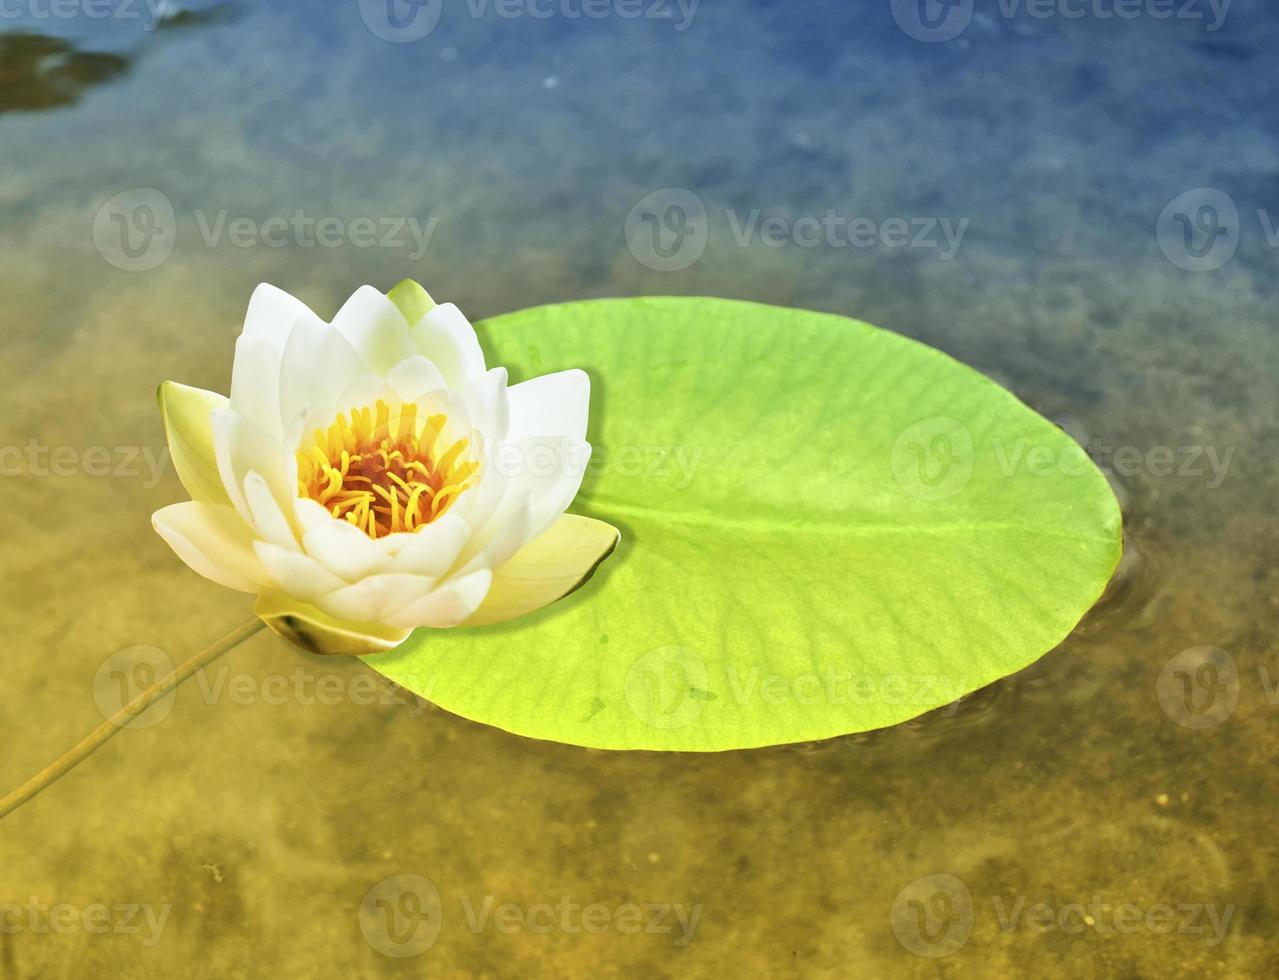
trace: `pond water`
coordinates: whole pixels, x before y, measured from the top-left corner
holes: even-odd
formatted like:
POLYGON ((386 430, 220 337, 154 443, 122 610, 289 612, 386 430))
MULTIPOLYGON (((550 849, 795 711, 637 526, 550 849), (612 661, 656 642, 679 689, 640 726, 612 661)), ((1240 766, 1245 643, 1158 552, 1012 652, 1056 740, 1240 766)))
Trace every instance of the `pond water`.
POLYGON ((246 297, 261 280, 281 285, 328 317, 357 285, 414 277, 476 319, 553 300, 643 294, 726 296, 849 314, 927 342, 990 374, 1079 438, 1110 473, 1126 512, 1127 557, 1106 599, 1060 647, 1023 672, 899 728, 812 744, 708 755, 594 751, 514 737, 389 690, 357 661, 308 657, 262 632, 6 821, 0 841, 0 976, 885 976, 1262 977, 1279 974, 1275 832, 1279 701, 1274 273, 1279 244, 1279 18, 1259 0, 896 3, 567 0, 197 5, 25 0, 0 7, 0 444, 5 454, 2 623, 9 642, 0 682, 0 790, 15 786, 101 720, 121 673, 183 658, 251 617, 251 600, 191 574, 148 527, 151 511, 185 496, 165 457, 153 390, 166 377, 225 392, 246 297), (671 219, 671 199, 705 211, 704 236, 671 219))

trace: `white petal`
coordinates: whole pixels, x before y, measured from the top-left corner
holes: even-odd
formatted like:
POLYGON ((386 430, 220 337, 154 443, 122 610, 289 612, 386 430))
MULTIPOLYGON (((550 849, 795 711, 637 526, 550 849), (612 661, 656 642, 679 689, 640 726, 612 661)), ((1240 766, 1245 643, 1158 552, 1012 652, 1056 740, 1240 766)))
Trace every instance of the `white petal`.
MULTIPOLYGON (((475 532, 485 528, 506 496, 510 480, 505 472, 503 451, 500 445, 497 451, 488 453, 482 462, 475 485, 462 494, 450 507, 448 514, 464 518, 475 532)), ((512 446, 511 452, 517 452, 512 446)))
POLYGON ((465 576, 450 580, 437 588, 428 595, 410 604, 387 619, 387 625, 397 627, 450 627, 462 622, 471 616, 484 600, 492 581, 492 572, 486 569, 465 576))
POLYGON ((213 505, 188 501, 164 507, 152 515, 153 527, 187 565, 201 575, 217 583, 239 591, 256 592, 268 576, 253 552, 254 535, 234 509, 223 505, 213 505))
POLYGON ((481 448, 475 441, 476 432, 467 404, 460 392, 443 389, 430 392, 414 401, 417 406, 417 418, 424 419, 437 414, 445 416, 445 422, 438 438, 437 445, 442 451, 458 439, 466 439, 472 442, 472 452, 481 448))
POLYGON ((282 357, 279 376, 279 413, 282 422, 286 427, 299 416, 320 405, 327 408, 335 397, 349 388, 360 378, 374 376, 371 370, 343 335, 333 327, 316 320, 299 322, 292 331, 282 357))
POLYGON ((406 538, 387 567, 388 572, 402 572, 438 578, 452 567, 459 553, 471 535, 471 529, 465 520, 447 512, 436 520, 410 533, 390 536, 406 538))
POLYGON ((484 374, 472 379, 460 388, 458 392, 464 405, 472 427, 484 435, 489 444, 496 444, 506 438, 509 414, 506 382, 508 376, 505 368, 494 368, 484 374))
POLYGON ((437 366, 451 387, 459 387, 466 381, 485 372, 485 362, 474 329, 466 318, 453 303, 436 306, 411 329, 410 336, 419 351, 437 366))
POLYGON ((495 456, 495 469, 498 475, 507 475, 507 486, 502 499, 485 519, 479 511, 466 515, 478 535, 487 535, 493 525, 500 527, 510 520, 522 503, 527 502, 529 509, 529 540, 541 534, 564 512, 579 491, 590 455, 590 445, 584 442, 560 438, 535 437, 502 447, 495 456))
POLYGON ((326 426, 334 420, 338 412, 349 413, 353 409, 372 407, 380 400, 392 407, 399 403, 398 393, 384 378, 373 372, 361 374, 344 389, 333 397, 327 407, 320 405, 310 414, 302 432, 318 426, 326 426))
POLYGON ((248 523, 255 523, 244 494, 244 482, 250 472, 257 472, 264 478, 278 504, 287 512, 296 496, 297 464, 295 452, 284 447, 283 437, 270 434, 233 410, 228 408, 214 410, 211 416, 214 446, 220 478, 235 508, 248 523))
POLYGON ((236 341, 231 382, 230 408, 272 435, 279 435, 282 431, 279 407, 279 395, 281 351, 263 340, 243 336, 236 341))
POLYGON ((315 605, 323 611, 339 620, 368 623, 384 623, 395 613, 411 603, 428 595, 435 583, 434 579, 416 575, 397 573, 387 573, 368 577, 315 599, 315 605))
POLYGON ((264 541, 259 541, 254 544, 255 553, 280 592, 308 602, 344 587, 347 583, 330 572, 310 557, 292 548, 281 547, 264 541))
POLYGON ((430 392, 446 388, 446 383, 438 368, 426 358, 420 355, 415 355, 396 365, 394 369, 386 376, 386 380, 404 402, 411 402, 430 392))
POLYGON ((316 501, 305 497, 299 497, 294 503, 294 512, 299 526, 304 533, 308 532, 318 527, 325 526, 330 522, 337 520, 327 509, 316 501))
POLYGON ((482 568, 497 569, 513 557, 532 538, 531 525, 530 502, 526 499, 516 501, 514 510, 500 521, 495 520, 482 532, 472 537, 457 559, 457 575, 466 575, 482 568))
POLYGON ((306 553, 319 562, 328 570, 348 582, 354 582, 380 571, 389 563, 390 557, 388 550, 349 522, 328 515, 327 523, 317 523, 305 532, 303 542, 306 553))
POLYGON ((511 387, 508 393, 510 408, 510 426, 507 438, 513 442, 536 436, 556 436, 580 441, 585 439, 589 406, 590 386, 589 376, 583 371, 574 369, 534 378, 511 387))
POLYGON ((269 284, 260 284, 254 292, 250 300, 242 332, 236 343, 232 374, 230 404, 233 409, 256 423, 269 433, 276 434, 282 431, 278 401, 281 357, 291 332, 298 322, 323 323, 307 306, 288 294, 269 284))
POLYGON ((572 501, 580 488, 591 454, 591 446, 586 442, 569 438, 534 437, 518 443, 527 468, 511 482, 521 484, 528 492, 535 534, 540 534, 572 501))
POLYGON ((263 539, 282 547, 296 549, 298 545, 291 526, 265 479, 255 471, 249 473, 245 479, 244 488, 245 499, 251 515, 254 528, 263 539))
POLYGON ((241 337, 264 342, 278 351, 283 350, 290 331, 300 319, 318 319, 310 308, 286 292, 264 282, 256 288, 250 299, 241 337))
POLYGON ((409 337, 408 326, 395 304, 379 291, 368 285, 360 287, 348 300, 333 319, 333 328, 341 333, 374 371, 382 375, 389 373, 398 363, 418 353, 409 337))

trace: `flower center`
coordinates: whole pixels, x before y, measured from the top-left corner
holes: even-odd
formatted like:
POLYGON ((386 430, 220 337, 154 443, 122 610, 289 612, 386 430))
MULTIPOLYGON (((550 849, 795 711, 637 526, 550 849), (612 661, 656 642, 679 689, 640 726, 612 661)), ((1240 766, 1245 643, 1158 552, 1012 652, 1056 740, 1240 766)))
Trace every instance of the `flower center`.
POLYGON ((438 518, 469 485, 468 479, 478 470, 478 463, 464 456, 469 440, 461 438, 447 445, 441 435, 447 419, 442 413, 418 420, 416 404, 406 403, 393 410, 380 399, 373 408, 363 407, 338 416, 327 429, 315 429, 310 445, 297 451, 299 493, 324 505, 335 517, 346 520, 375 539, 396 532, 411 532, 438 518))

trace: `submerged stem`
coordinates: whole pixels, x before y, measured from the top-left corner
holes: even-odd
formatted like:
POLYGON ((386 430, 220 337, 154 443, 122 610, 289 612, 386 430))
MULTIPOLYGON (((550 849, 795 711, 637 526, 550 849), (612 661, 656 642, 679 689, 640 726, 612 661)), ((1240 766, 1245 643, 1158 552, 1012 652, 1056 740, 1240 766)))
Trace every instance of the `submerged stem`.
POLYGON ((94 752, 139 715, 156 700, 178 686, 196 672, 256 633, 266 625, 259 619, 253 618, 177 667, 174 671, 139 694, 77 744, 18 788, 0 800, 0 819, 35 796, 94 752))

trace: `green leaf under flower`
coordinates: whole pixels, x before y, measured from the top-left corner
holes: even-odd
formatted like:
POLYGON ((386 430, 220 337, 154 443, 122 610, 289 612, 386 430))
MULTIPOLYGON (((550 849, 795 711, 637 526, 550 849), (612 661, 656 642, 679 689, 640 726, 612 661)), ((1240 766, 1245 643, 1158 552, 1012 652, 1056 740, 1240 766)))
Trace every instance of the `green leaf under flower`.
POLYGON ((1062 641, 1103 590, 1121 555, 1122 524, 1117 503, 1104 477, 1069 436, 982 375, 931 348, 860 322, 830 315, 714 299, 669 298, 582 302, 510 313, 479 326, 492 361, 509 365, 515 378, 583 365, 593 380, 592 468, 575 507, 622 528, 619 550, 584 589, 539 612, 494 626, 416 632, 401 648, 366 661, 389 678, 457 714, 527 736, 613 749, 721 750, 825 738, 899 723, 1022 669, 1062 641))

